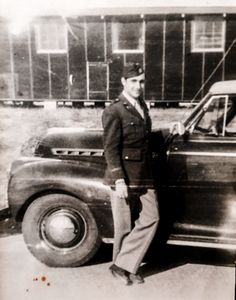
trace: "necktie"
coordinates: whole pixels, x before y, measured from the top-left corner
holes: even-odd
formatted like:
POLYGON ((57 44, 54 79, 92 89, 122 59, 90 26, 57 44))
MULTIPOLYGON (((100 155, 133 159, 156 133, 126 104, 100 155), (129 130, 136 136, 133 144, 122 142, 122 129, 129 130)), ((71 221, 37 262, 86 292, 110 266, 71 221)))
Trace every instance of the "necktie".
POLYGON ((144 120, 144 112, 139 102, 137 101, 139 100, 136 100, 134 106, 135 108, 139 113, 144 120))

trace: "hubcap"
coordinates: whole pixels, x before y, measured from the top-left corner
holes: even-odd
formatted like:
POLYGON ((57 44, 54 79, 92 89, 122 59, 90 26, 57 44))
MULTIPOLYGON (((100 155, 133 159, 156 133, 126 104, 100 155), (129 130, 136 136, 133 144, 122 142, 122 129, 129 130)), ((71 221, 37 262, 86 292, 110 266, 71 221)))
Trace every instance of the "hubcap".
POLYGON ((50 247, 67 249, 76 246, 83 241, 83 239, 86 235, 86 223, 83 217, 76 211, 66 208, 68 209, 62 209, 48 212, 44 217, 42 221, 40 226, 41 234, 43 238, 50 247))

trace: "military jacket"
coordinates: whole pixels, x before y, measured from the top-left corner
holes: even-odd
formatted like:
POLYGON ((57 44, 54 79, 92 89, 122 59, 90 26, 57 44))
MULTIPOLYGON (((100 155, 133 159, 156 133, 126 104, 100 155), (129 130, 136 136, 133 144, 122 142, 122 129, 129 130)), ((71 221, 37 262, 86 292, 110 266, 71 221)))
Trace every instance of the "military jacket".
POLYGON ((104 180, 105 184, 113 186, 116 180, 119 179, 124 178, 126 183, 130 186, 153 186, 153 181, 151 167, 151 154, 149 148, 149 138, 151 131, 151 121, 146 104, 142 99, 139 100, 144 112, 144 117, 143 119, 133 105, 132 106, 122 93, 117 100, 103 111, 102 122, 104 130, 104 134, 103 139, 105 156, 107 164, 107 168, 104 180))

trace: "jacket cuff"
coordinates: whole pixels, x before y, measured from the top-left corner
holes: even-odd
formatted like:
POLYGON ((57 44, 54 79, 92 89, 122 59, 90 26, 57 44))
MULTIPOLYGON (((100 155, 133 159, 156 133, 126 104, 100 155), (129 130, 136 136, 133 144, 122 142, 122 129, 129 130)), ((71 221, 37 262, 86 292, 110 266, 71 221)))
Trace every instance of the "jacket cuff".
POLYGON ((114 181, 124 178, 124 174, 122 168, 115 168, 111 170, 111 175, 114 181))
POLYGON ((122 177, 121 179, 117 179, 115 182, 115 184, 120 183, 125 183, 125 181, 122 177))

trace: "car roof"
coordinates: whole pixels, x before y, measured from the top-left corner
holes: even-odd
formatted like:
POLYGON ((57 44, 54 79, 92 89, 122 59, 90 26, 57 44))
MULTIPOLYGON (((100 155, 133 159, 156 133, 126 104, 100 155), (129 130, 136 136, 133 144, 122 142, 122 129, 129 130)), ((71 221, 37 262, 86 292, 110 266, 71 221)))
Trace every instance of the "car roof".
POLYGON ((236 80, 230 80, 226 81, 220 81, 213 84, 209 90, 209 93, 212 94, 236 94, 236 80))

